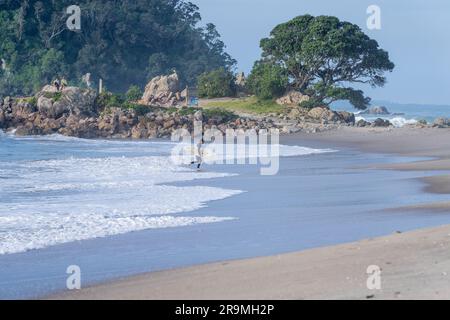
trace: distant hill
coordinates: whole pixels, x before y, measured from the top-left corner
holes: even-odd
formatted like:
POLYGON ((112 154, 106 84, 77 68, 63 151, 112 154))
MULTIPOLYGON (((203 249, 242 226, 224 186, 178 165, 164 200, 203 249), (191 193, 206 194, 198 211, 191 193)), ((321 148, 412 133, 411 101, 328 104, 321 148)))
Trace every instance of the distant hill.
POLYGON ((67 29, 66 22, 71 15, 66 13, 68 7, 75 3, 71 0, 26 0, 20 1, 6 0, 0 2, 0 59, 5 60, 0 69, 0 95, 29 94, 37 90, 57 76, 67 78, 71 84, 79 85, 82 75, 91 72, 94 84, 101 77, 108 89, 114 91, 124 91, 132 84, 143 86, 149 78, 162 73, 167 73, 175 69, 184 83, 194 83, 200 73, 221 67, 230 68, 236 63, 225 51, 225 46, 212 23, 200 28, 201 17, 197 6, 184 0, 80 0, 75 2, 81 8, 81 29, 75 32, 67 29))

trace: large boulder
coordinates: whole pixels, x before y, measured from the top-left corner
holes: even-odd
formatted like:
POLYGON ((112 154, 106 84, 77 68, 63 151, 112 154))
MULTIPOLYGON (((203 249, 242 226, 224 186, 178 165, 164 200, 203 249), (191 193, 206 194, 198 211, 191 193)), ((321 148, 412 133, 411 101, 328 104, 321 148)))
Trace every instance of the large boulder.
POLYGON ((37 101, 37 105, 39 113, 48 117, 55 118, 57 118, 64 113, 64 109, 62 110, 57 110, 57 109, 53 107, 53 99, 49 97, 47 99, 47 97, 43 95, 39 97, 37 101))
POLYGON ((342 121, 342 122, 353 125, 355 124, 355 116, 353 113, 345 111, 339 111, 337 112, 342 121))
POLYGON ((310 97, 299 92, 294 90, 290 90, 292 91, 288 91, 285 95, 281 97, 276 100, 276 103, 280 105, 298 105, 303 102, 308 101, 309 101, 310 97))
POLYGON ((68 87, 59 92, 54 90, 54 86, 46 86, 42 91, 37 94, 37 106, 40 113, 51 118, 58 118, 65 114, 72 114, 80 116, 91 116, 96 113, 95 102, 97 94, 94 90, 88 89, 83 89, 76 87, 68 87))
POLYGON ((372 127, 387 127, 392 126, 392 125, 389 120, 378 118, 372 122, 372 127))
POLYGON ((184 98, 182 93, 180 93, 180 87, 178 75, 175 73, 167 76, 164 75, 155 77, 146 85, 145 90, 140 103, 148 105, 165 106, 163 107, 173 106, 177 104, 185 99, 186 93, 184 93, 184 98))
POLYGON ((14 116, 14 117, 19 118, 24 118, 28 117, 28 115, 37 111, 36 105, 24 99, 18 99, 12 104, 11 109, 14 116))
POLYGON ((324 107, 317 107, 313 108, 308 112, 308 116, 312 119, 317 121, 336 122, 341 120, 341 118, 337 112, 331 110, 327 107, 323 106, 324 107))
POLYGON ((358 127, 366 127, 371 125, 370 122, 367 121, 363 119, 361 119, 357 121, 355 125, 358 127))

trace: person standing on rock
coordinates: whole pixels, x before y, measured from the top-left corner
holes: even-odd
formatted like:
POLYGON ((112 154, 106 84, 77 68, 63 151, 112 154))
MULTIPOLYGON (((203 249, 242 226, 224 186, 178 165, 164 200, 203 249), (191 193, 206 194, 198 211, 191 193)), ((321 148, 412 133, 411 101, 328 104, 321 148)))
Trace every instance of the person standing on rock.
POLYGON ((53 81, 53 86, 57 89, 58 93, 60 90, 60 83, 58 79, 56 79, 53 81))
POLYGON ((66 88, 68 84, 66 79, 63 77, 61 80, 61 82, 60 87, 61 91, 65 89, 66 88))

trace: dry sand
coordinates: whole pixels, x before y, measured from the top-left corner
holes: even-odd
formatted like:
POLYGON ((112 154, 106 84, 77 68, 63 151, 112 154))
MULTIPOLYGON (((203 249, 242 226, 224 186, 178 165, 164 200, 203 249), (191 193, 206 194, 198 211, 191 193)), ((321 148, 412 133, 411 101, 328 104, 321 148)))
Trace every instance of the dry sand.
MULTIPOLYGON (((392 235, 375 239, 288 254, 204 265, 181 269, 150 273, 50 297, 58 299, 423 299, 450 299, 450 225, 437 228, 392 235), (366 286, 367 276, 366 271, 369 264, 381 267, 381 290, 369 290, 366 286)), ((341 130, 316 134, 302 134, 288 137, 301 144, 302 140, 319 141, 335 146, 355 147, 364 151, 433 158, 433 160, 382 166, 386 168, 401 170, 450 170, 450 129, 416 129, 410 128, 388 129, 345 128, 341 130)), ((450 175, 424 178, 427 192, 450 193, 450 175)), ((450 212, 450 202, 411 207, 420 210, 438 210, 445 213, 450 212)))
POLYGON ((53 297, 59 299, 370 299, 408 299, 413 298, 450 299, 450 227, 439 228, 392 235, 376 239, 276 256, 234 261, 204 265, 181 269, 146 274, 53 297), (366 284, 368 277, 366 272, 369 265, 378 265, 381 269, 381 290, 368 290, 366 284))

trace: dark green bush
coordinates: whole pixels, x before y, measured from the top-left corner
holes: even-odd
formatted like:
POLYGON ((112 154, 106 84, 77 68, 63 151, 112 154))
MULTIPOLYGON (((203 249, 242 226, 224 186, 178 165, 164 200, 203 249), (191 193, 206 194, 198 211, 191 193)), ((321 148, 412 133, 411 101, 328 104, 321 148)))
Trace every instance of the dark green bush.
POLYGON ((198 81, 198 93, 199 97, 204 98, 211 98, 232 97, 236 95, 236 89, 234 83, 235 79, 233 74, 223 68, 220 68, 213 71, 205 73, 199 76, 198 81))

